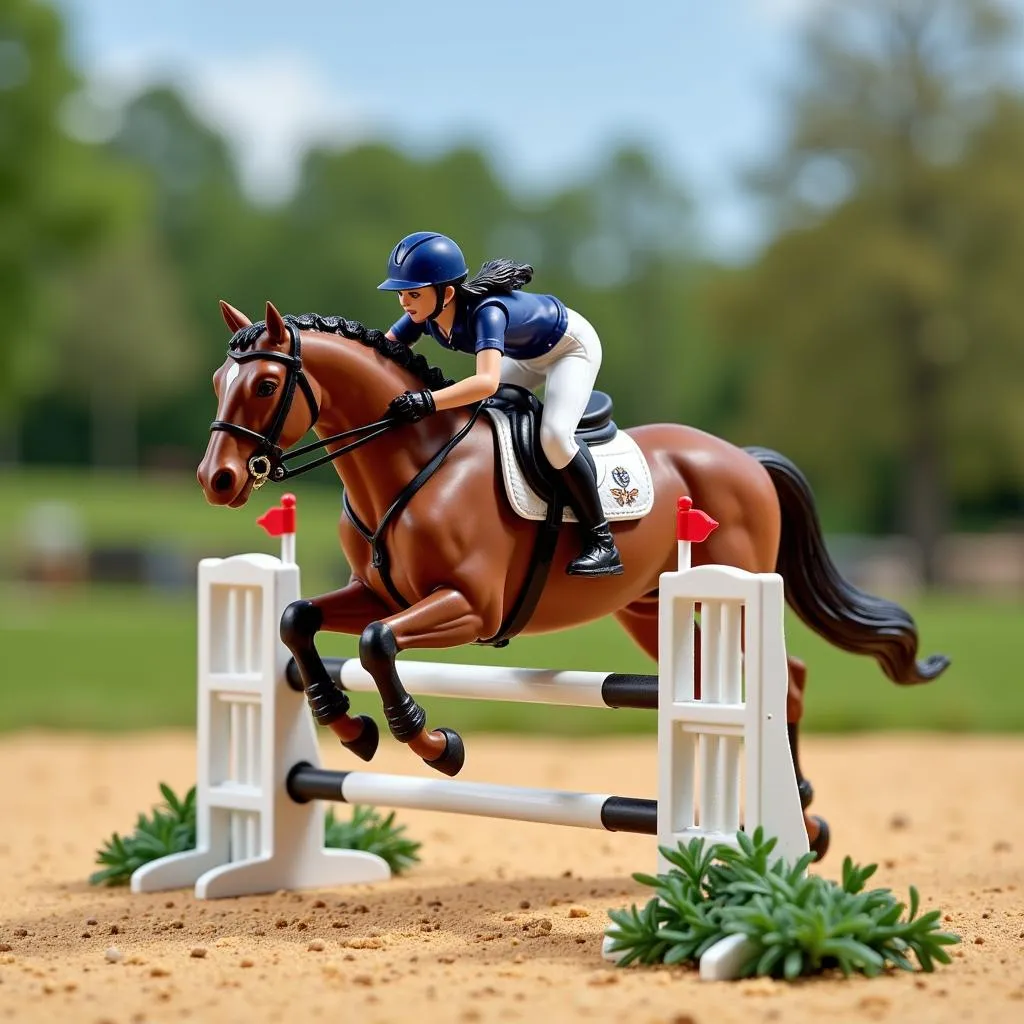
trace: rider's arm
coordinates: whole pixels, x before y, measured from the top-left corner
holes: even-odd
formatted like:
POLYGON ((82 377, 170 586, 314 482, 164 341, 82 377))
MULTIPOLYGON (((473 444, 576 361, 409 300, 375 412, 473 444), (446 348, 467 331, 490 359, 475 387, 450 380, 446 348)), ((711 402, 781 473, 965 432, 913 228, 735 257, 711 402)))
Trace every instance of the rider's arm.
POLYGON ((432 393, 437 410, 449 409, 485 399, 494 394, 499 385, 505 334, 508 320, 505 310, 498 305, 486 305, 478 309, 473 318, 473 326, 475 341, 476 374, 445 388, 432 393))
POLYGON ((476 353, 476 374, 450 386, 433 392, 436 410, 451 409, 487 398, 494 394, 499 384, 502 354, 499 349, 489 348, 476 353))

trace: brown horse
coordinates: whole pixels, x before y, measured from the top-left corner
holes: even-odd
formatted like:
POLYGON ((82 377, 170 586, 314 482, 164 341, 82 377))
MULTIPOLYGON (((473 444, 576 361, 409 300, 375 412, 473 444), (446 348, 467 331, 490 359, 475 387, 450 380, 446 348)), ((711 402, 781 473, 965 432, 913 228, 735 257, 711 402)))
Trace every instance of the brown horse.
MULTIPOLYGON (((282 317, 268 302, 265 322, 253 324, 239 311, 220 303, 232 336, 227 358, 213 378, 219 405, 208 448, 196 474, 209 503, 234 507, 245 505, 255 484, 292 475, 283 463, 319 444, 283 454, 314 426, 343 484, 347 507, 340 520, 340 543, 352 570, 350 582, 340 590, 291 605, 282 617, 281 636, 295 656, 314 715, 363 759, 372 758, 379 737, 369 716, 350 717, 348 697, 331 682, 313 642, 319 629, 358 635, 360 660, 377 684, 391 732, 437 770, 453 776, 463 765, 461 738, 449 729, 428 730, 425 712, 404 689, 396 668, 395 655, 411 648, 446 648, 498 637, 528 580, 538 524, 517 517, 505 497, 490 421, 471 407, 442 412, 409 426, 382 419, 391 399, 405 390, 444 386, 443 376, 405 346, 354 322, 312 315, 282 317)), ((918 662, 914 619, 896 604, 864 594, 843 580, 827 555, 809 486, 794 465, 773 451, 738 448, 724 440, 684 425, 658 424, 629 430, 649 461, 656 497, 646 518, 614 525, 625 574, 595 579, 569 576, 564 570, 577 545, 574 525, 561 531, 548 577, 524 632, 551 632, 613 615, 651 659, 658 658, 658 587, 660 574, 676 568, 675 499, 686 494, 721 525, 694 553, 694 564, 725 564, 758 573, 777 571, 784 578, 787 601, 809 628, 845 651, 871 654, 895 683, 917 683, 935 678, 949 662, 940 655, 918 662)), ((805 808, 813 792, 799 769, 796 743, 806 678, 803 663, 790 657, 788 715, 794 760, 805 808)), ((812 847, 823 855, 829 832, 821 818, 805 818, 812 847)))

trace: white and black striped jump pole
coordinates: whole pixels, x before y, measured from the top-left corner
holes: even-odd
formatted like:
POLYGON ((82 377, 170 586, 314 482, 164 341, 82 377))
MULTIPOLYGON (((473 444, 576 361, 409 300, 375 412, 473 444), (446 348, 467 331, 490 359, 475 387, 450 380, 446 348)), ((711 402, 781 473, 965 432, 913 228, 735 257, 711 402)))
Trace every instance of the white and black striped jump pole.
POLYGON ((427 810, 651 835, 657 835, 657 804, 655 800, 608 795, 527 788, 483 783, 420 778, 356 771, 333 771, 298 763, 289 773, 286 784, 288 795, 298 803, 320 800, 394 808, 427 810))
MULTIPOLYGON (((399 661, 397 666, 407 688, 425 696, 528 702, 583 707, 629 708, 658 710, 658 675, 612 673, 593 671, 554 670, 407 661, 399 661)), ((324 658, 323 662, 331 678, 344 691, 376 693, 376 687, 372 677, 356 659, 324 658)), ((288 684, 297 691, 304 689, 298 667, 292 659, 285 670, 288 684)))

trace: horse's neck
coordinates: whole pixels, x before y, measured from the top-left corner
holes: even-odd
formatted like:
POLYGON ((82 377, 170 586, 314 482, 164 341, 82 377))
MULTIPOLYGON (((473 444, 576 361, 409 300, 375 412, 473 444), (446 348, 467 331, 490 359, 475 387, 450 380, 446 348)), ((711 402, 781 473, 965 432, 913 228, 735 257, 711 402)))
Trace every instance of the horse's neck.
MULTIPOLYGON (((420 389, 425 386, 400 368, 357 341, 329 336, 314 335, 304 348, 304 362, 322 390, 320 418, 315 431, 321 438, 364 426, 386 416, 389 402, 402 391, 420 389)), ((400 426, 333 462, 354 509, 365 519, 377 519, 450 434, 449 415, 440 415, 417 430, 400 426)), ((333 451, 355 438, 329 446, 333 451)))

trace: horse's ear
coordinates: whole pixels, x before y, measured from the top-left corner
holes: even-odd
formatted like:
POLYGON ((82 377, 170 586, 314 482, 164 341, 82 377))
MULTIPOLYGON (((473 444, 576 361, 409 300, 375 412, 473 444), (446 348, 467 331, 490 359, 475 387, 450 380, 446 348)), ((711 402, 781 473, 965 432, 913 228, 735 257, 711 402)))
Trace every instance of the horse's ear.
POLYGON ((240 311, 232 306, 224 300, 220 300, 219 304, 222 315, 226 324, 233 334, 244 327, 251 326, 251 321, 240 311))
POLYGON ((266 308, 266 324, 268 339, 271 343, 281 345, 288 344, 290 340, 287 327, 282 316, 273 304, 268 301, 266 308))

